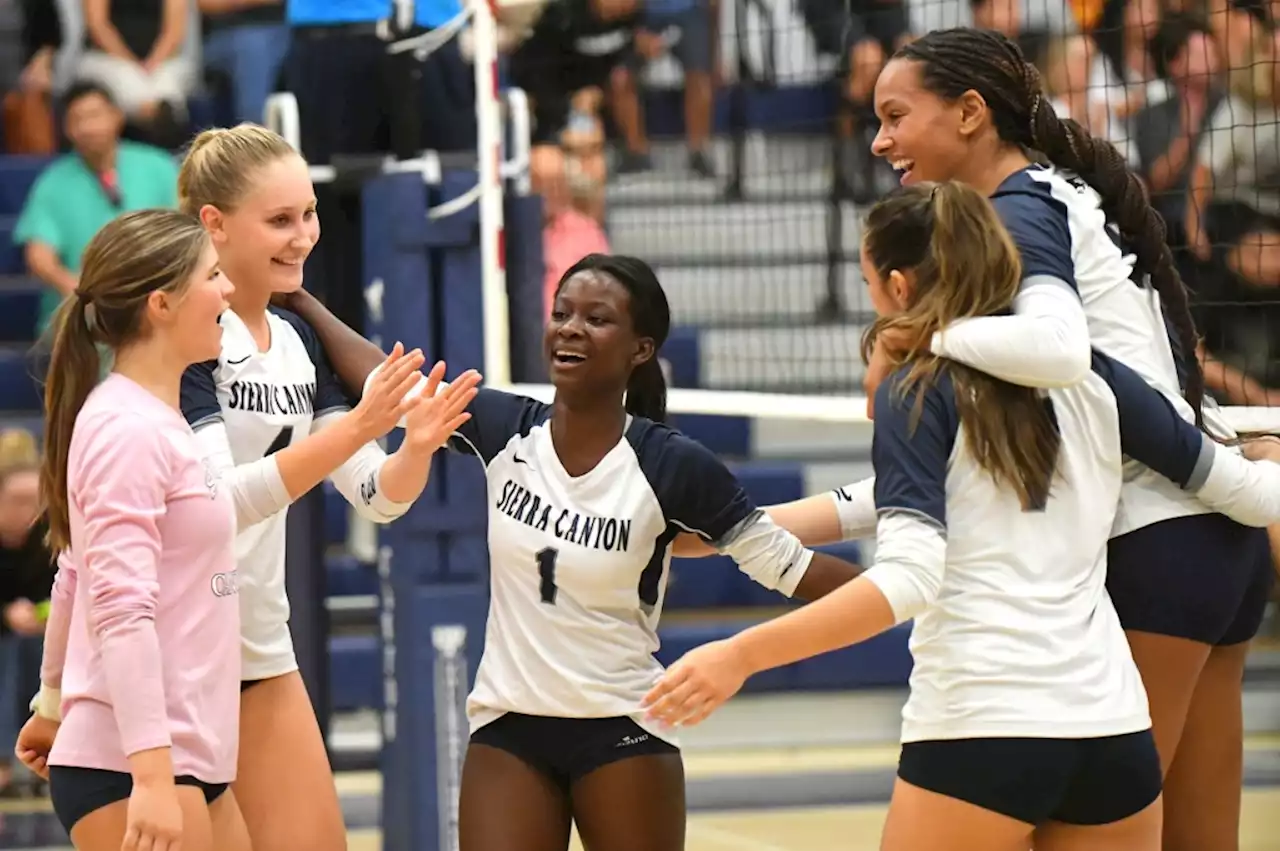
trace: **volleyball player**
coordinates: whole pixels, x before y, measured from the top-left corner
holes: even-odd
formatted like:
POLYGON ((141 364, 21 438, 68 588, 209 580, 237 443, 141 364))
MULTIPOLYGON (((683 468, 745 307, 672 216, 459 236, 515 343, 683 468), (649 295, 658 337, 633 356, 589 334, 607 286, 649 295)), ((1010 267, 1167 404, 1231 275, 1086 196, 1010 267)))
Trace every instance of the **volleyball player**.
MULTIPOLYGON (((240 757, 235 788, 255 847, 280 851, 322 851, 346 848, 346 831, 321 732, 300 675, 288 627, 289 608, 284 579, 286 507, 328 476, 361 516, 383 524, 402 516, 426 485, 433 454, 465 419, 480 375, 469 371, 443 390, 432 404, 423 393, 411 402, 403 397, 420 377, 421 353, 395 348, 376 387, 351 411, 310 328, 294 314, 267 305, 273 294, 301 288, 303 264, 320 234, 315 197, 306 162, 280 136, 253 124, 202 132, 191 145, 178 178, 181 209, 200 218, 211 236, 223 269, 237 287, 222 318, 223 342, 220 356, 191 368, 183 379, 182 407, 210 466, 224 475, 234 498, 254 515, 255 525, 242 523, 237 539, 244 652, 240 757), (407 428, 401 447, 390 457, 372 441, 385 435, 404 415, 407 428)), ((438 381, 445 367, 437 363, 431 381, 438 381)))
MULTIPOLYGON (((592 850, 629 849, 661 851, 683 847, 686 814, 683 768, 673 730, 645 721, 639 702, 661 671, 654 652, 673 539, 685 529, 734 558, 753 580, 788 595, 814 600, 853 578, 858 568, 825 554, 812 553, 755 507, 734 477, 710 451, 664 425, 666 386, 656 355, 671 326, 667 300, 651 268, 636 258, 590 254, 561 278, 543 340, 556 395, 553 404, 483 388, 450 446, 476 455, 485 463, 489 496, 490 608, 483 656, 468 706, 472 735, 464 766, 459 814, 462 851, 562 851, 568 847, 571 823, 592 850)), ((299 295, 298 307, 315 327, 345 381, 357 389, 369 374, 371 347, 306 295, 299 295)))
POLYGON ((63 591, 74 587, 75 603, 63 598, 58 611, 71 613, 71 627, 51 634, 52 656, 66 659, 66 675, 44 695, 43 711, 62 719, 48 762, 53 808, 79 850, 184 849, 188 851, 248 851, 250 841, 229 784, 235 777, 240 671, 235 545, 236 512, 230 493, 202 459, 200 449, 178 406, 183 369, 217 354, 220 344, 219 316, 232 289, 218 269, 216 254, 198 221, 174 211, 151 210, 126 214, 106 225, 87 246, 78 288, 60 309, 45 398, 46 455, 41 474, 52 547, 63 554, 63 591), (111 350, 113 371, 100 382, 99 346, 111 350), (64 581, 70 571, 79 572, 79 583, 64 581))
MULTIPOLYGON (((1030 846, 1057 851, 1160 851, 1161 773, 1143 686, 1105 587, 1106 551, 1123 485, 1118 398, 1137 377, 1104 357, 1079 383, 1047 393, 1017 386, 917 348, 876 389, 873 458, 878 519, 875 563, 865 574, 816 604, 695 649, 673 664, 645 700, 654 719, 671 724, 695 724, 735 693, 749 675, 862 641, 913 618, 911 692, 903 712, 902 753, 882 840, 883 851, 974 849, 1023 851, 1030 846)), ((878 319, 867 338, 889 326, 913 344, 964 316, 984 316, 1009 308, 1023 279, 1017 250, 987 200, 961 183, 917 184, 898 190, 872 209, 863 235, 863 266, 878 319)))

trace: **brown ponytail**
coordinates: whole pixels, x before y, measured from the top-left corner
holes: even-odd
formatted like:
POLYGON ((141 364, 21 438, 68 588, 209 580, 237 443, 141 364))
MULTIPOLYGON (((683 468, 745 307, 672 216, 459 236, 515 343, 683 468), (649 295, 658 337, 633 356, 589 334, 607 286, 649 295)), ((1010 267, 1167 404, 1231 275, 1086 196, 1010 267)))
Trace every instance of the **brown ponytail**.
MULTIPOLYGON (((1016 491, 1024 509, 1040 508, 1047 502, 1056 467, 1060 436, 1049 409, 1036 389, 1014 385, 927 351, 927 344, 933 333, 960 319, 1008 311, 1022 281, 1018 251, 990 203, 973 189, 955 182, 941 184, 923 183, 897 189, 874 207, 867 217, 863 248, 882 281, 893 271, 915 273, 910 305, 900 315, 880 317, 862 338, 863 359, 869 362, 876 335, 886 327, 908 332, 910 369, 896 389, 905 397, 916 385, 927 386, 944 369, 951 377, 968 451, 993 480, 1016 491)), ((923 394, 917 393, 911 423, 916 424, 923 406, 923 394)))
POLYGON ((122 215, 103 227, 88 244, 83 256, 80 281, 75 293, 66 299, 53 319, 54 341, 45 389, 45 450, 40 472, 42 500, 47 511, 50 544, 55 554, 69 547, 68 458, 75 421, 102 373, 101 350, 115 351, 140 339, 147 331, 144 318, 148 296, 157 291, 178 293, 186 287, 198 266, 208 238, 196 218, 171 210, 146 210, 122 215))

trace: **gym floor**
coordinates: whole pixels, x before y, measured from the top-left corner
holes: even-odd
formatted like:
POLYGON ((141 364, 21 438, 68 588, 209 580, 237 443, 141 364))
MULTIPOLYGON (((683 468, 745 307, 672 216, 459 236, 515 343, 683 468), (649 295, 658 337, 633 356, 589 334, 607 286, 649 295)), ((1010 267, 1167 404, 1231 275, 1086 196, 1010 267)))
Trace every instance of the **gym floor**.
MULTIPOLYGON (((883 802, 853 806, 789 807, 781 809, 699 810, 690 815, 687 851, 876 851, 886 808, 883 802)), ((761 749, 688 755, 685 762, 691 783, 742 776, 784 778, 802 773, 855 772, 883 778, 896 762, 896 748, 890 747, 761 749)), ((26 849, 30 851, 63 851, 66 837, 52 815, 47 801, 16 801, 0 803, 0 849, 26 849)), ((339 774, 338 784, 352 824, 350 851, 381 851, 381 838, 376 826, 376 802, 381 783, 379 774, 339 774)), ((1280 851, 1280 785, 1251 785, 1245 792, 1240 851, 1280 851)), ((1280 736, 1253 736, 1247 744, 1251 763, 1270 763, 1280 758, 1280 736)), ((583 851, 575 839, 572 851, 583 851)))

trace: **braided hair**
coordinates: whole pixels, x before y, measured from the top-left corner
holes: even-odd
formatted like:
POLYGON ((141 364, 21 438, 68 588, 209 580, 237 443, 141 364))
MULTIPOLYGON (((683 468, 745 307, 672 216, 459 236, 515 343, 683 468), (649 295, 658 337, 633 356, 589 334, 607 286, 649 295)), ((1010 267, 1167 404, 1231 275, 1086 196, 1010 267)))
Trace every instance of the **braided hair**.
POLYGON ((1025 59, 1017 44, 999 33, 965 27, 932 32, 901 48, 893 57, 919 63, 923 88, 950 102, 972 89, 986 101, 998 138, 1042 155, 1049 163, 1075 173, 1099 194, 1103 212, 1117 227, 1124 244, 1135 252, 1137 271, 1147 275, 1160 297, 1178 338, 1177 353, 1185 363, 1184 396, 1194 410, 1197 425, 1203 427, 1204 376, 1196 354, 1198 336, 1190 310, 1188 292, 1178 272, 1166 240, 1165 222, 1150 206, 1142 185, 1113 144, 1093 137, 1075 121, 1058 117, 1044 92, 1037 69, 1025 59))

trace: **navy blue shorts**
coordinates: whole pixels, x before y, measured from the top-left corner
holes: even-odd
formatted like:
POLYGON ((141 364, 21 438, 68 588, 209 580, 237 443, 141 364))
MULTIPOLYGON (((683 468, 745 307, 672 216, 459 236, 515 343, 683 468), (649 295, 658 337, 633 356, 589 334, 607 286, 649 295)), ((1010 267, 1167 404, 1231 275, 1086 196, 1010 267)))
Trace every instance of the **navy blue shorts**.
POLYGON ((1162 788, 1161 766, 1151 731, 1088 739, 987 738, 909 742, 903 745, 897 776, 909 784, 1033 825, 1040 825, 1051 821, 1084 826, 1108 825, 1142 812, 1160 796, 1162 788))
POLYGON ((1266 530, 1245 527, 1220 514, 1204 514, 1165 520, 1115 538, 1109 542, 1107 588, 1124 629, 1181 638, 1213 646, 1229 646, 1251 640, 1261 625, 1273 580, 1270 547, 1266 530))
MULTIPOLYGON (((50 796, 55 813, 68 834, 81 819, 102 808, 130 798, 133 784, 131 774, 106 770, 61 766, 50 766, 50 796)), ((180 776, 175 779, 177 785, 198 787, 203 791, 207 804, 213 804, 227 789, 229 784, 210 784, 190 776, 180 776)))
POLYGON ((476 730, 469 743, 492 747, 512 754, 550 779, 567 793, 578 780, 611 763, 631 757, 680 754, 677 747, 651 734, 627 717, 583 718, 561 718, 508 713, 476 730))

